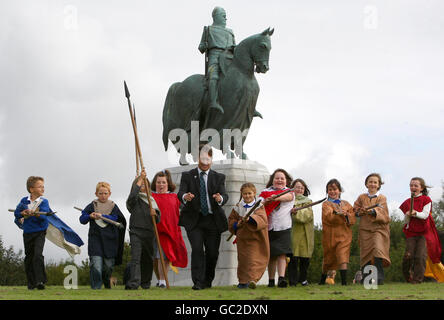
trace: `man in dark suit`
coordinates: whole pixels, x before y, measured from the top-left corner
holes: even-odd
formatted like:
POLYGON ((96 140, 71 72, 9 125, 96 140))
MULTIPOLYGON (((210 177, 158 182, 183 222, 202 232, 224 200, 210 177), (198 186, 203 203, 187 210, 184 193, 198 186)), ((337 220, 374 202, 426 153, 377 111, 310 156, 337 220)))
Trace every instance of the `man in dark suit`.
POLYGON ((215 274, 215 270, 219 253, 219 249, 221 238, 221 233, 229 229, 226 216, 222 207, 228 200, 228 196, 225 190, 225 175, 210 169, 212 162, 212 149, 206 150, 201 147, 200 152, 198 167, 182 174, 178 196, 179 200, 184 204, 180 214, 179 225, 185 228, 190 242, 192 251, 191 256, 191 273, 193 284, 193 289, 198 290, 211 287, 215 274))

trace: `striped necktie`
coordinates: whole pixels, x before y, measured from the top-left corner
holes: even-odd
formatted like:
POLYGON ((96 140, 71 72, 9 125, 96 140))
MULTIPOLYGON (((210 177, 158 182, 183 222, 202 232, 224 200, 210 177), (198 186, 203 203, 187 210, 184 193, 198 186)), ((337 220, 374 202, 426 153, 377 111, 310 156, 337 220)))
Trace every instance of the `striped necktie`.
POLYGON ((209 212, 208 204, 207 200, 206 187, 204 176, 206 175, 206 173, 202 171, 200 174, 200 195, 201 211, 204 216, 206 216, 209 212))

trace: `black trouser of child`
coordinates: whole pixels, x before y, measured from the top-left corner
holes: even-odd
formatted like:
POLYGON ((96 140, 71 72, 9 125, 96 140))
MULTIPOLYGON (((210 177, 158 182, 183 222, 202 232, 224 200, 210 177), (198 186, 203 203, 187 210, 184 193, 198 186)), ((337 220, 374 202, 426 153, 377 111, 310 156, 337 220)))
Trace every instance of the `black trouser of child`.
POLYGON ((150 288, 153 270, 153 254, 154 232, 150 230, 143 230, 143 232, 130 232, 131 258, 129 265, 128 280, 126 283, 126 288, 132 289, 136 289, 140 286, 145 289, 150 288))
POLYGON ((297 257, 293 256, 293 258, 292 256, 288 265, 288 277, 290 286, 295 286, 298 282, 301 283, 307 280, 307 271, 309 266, 310 260, 310 258, 302 257, 297 257))
POLYGON ((28 288, 31 289, 35 288, 39 283, 43 284, 47 282, 47 279, 45 269, 43 251, 45 240, 46 230, 32 233, 25 233, 23 234, 25 253, 25 257, 24 262, 28 288))
POLYGON ((347 285, 347 271, 346 269, 344 270, 339 270, 340 272, 341 280, 341 284, 343 285, 347 285))

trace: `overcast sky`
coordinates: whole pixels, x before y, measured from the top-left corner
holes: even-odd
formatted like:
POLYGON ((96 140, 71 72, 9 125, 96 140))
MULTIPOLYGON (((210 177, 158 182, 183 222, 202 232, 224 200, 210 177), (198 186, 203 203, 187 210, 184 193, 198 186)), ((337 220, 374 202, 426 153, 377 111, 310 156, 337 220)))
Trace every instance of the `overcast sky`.
MULTIPOLYGON (((324 198, 326 181, 338 177, 345 189, 342 198, 353 203, 359 194, 365 192, 364 179, 371 172, 380 172, 385 182, 381 192, 386 195, 393 211, 409 196, 409 179, 421 175, 431 187, 431 198, 437 201, 441 195, 441 182, 444 178, 444 123, 444 2, 438 0, 396 1, 206 1, 52 1, 3 1, 0 5, 0 197, 0 233, 5 244, 18 250, 23 248, 22 233, 15 225, 7 208, 14 208, 26 192, 25 183, 28 176, 39 175, 45 178, 45 194, 54 210, 87 242, 88 226, 80 225, 74 206, 86 206, 94 197, 96 182, 104 180, 112 183, 112 198, 128 218, 125 203, 135 171, 134 140, 123 88, 123 80, 127 81, 137 112, 139 132, 144 161, 150 177, 159 170, 177 165, 174 149, 164 152, 162 142, 162 109, 169 85, 196 73, 203 73, 204 59, 197 49, 204 25, 212 24, 211 12, 217 4, 227 10, 227 27, 233 29, 238 42, 269 27, 274 28, 269 73, 256 75, 261 89, 256 109, 265 117, 253 121, 244 149, 250 159, 260 162, 271 172, 278 167, 287 169, 294 177, 301 177, 309 184, 313 200, 324 198)), ((47 241, 44 252, 46 261, 69 258, 68 254, 47 241)), ((76 263, 87 257, 87 245, 76 259, 76 263)), ((320 224, 322 214, 317 206, 314 220, 320 224)))

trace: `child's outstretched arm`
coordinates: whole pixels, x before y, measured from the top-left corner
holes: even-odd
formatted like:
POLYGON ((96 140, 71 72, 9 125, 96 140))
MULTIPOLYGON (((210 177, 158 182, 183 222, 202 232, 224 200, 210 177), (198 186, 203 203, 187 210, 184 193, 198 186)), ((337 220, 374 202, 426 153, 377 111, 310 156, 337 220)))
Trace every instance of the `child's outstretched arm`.
POLYGON ((140 191, 141 187, 135 183, 133 183, 130 193, 126 202, 126 205, 128 210, 131 214, 131 210, 136 204, 138 199, 138 195, 140 191))
POLYGON ((90 220, 91 219, 90 214, 94 212, 94 207, 92 203, 90 203, 84 210, 83 209, 80 217, 79 220, 81 224, 87 224, 90 220))

